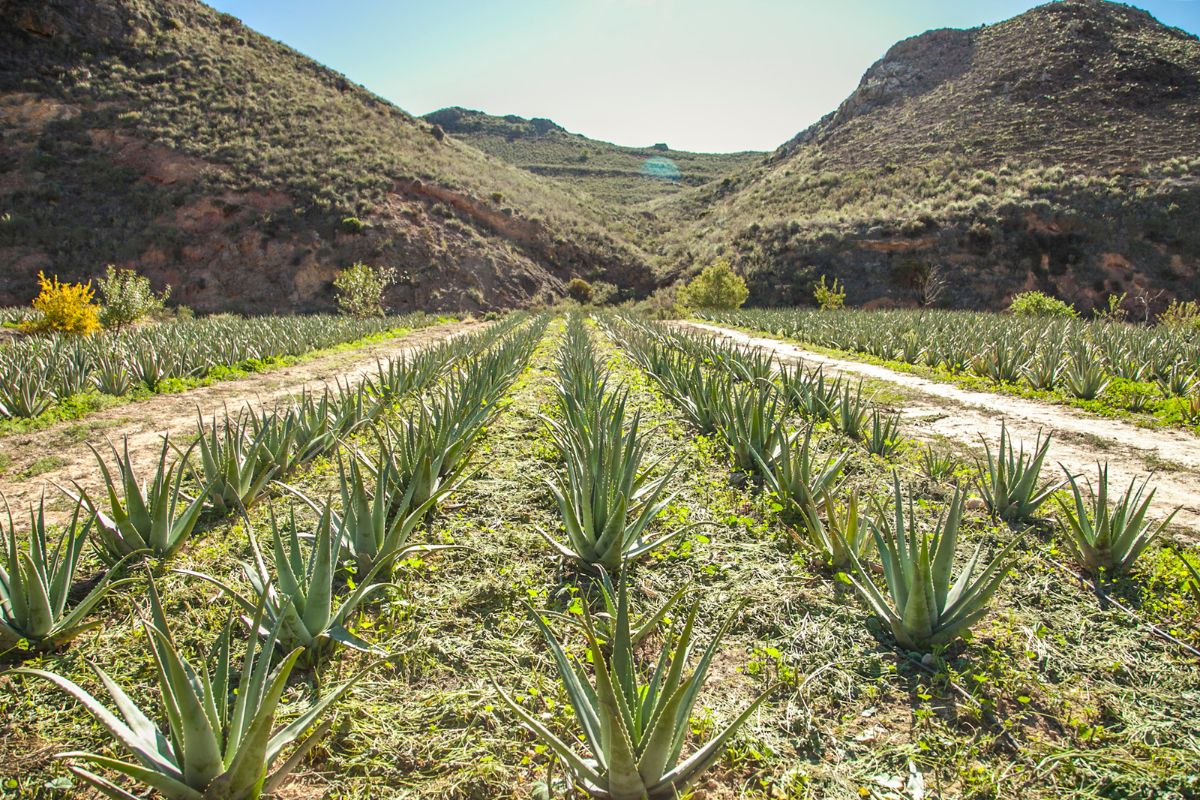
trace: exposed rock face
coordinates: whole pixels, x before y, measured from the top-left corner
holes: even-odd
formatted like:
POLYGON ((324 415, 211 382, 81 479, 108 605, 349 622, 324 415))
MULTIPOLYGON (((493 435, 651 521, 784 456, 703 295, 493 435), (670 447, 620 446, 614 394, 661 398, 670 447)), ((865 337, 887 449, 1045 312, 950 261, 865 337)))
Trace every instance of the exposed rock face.
POLYGON ((442 129, 415 119, 336 74, 193 0, 0 0, 0 306, 30 301, 39 269, 80 280, 101 274, 106 263, 138 268, 159 285, 171 283, 174 299, 200 309, 257 312, 332 308, 332 278, 354 261, 393 265, 405 276, 388 298, 396 308, 479 310, 526 305, 554 299, 574 276, 618 282, 632 296, 652 289, 654 280, 641 251, 605 230, 605 221, 560 188, 448 139, 442 129))

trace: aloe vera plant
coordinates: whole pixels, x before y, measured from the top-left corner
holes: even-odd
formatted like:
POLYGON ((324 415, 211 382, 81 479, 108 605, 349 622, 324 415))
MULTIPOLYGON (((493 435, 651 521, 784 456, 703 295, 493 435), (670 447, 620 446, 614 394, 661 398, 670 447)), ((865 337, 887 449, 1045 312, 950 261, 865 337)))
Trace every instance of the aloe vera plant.
POLYGON ((757 467, 758 461, 754 454, 765 452, 779 423, 779 397, 772 384, 765 382, 736 384, 725 397, 720 409, 719 427, 728 444, 735 463, 740 470, 754 471, 757 467))
POLYGON ((818 366, 809 372, 800 367, 780 373, 780 384, 782 393, 790 406, 811 419, 818 420, 832 420, 836 411, 841 390, 841 382, 836 379, 827 380, 822 367, 818 366))
POLYGON ((1111 381, 1103 364, 1091 348, 1081 346, 1073 350, 1064 372, 1063 381, 1068 393, 1073 397, 1089 400, 1094 399, 1104 391, 1111 381))
POLYGON ((341 547, 340 538, 334 530, 331 510, 327 505, 317 524, 307 556, 300 543, 294 508, 290 512, 291 535, 284 536, 273 512, 271 516, 274 575, 269 568, 256 538, 249 533, 254 562, 242 564, 253 594, 243 594, 218 578, 193 570, 178 571, 209 582, 220 588, 242 608, 247 624, 263 638, 275 642, 285 653, 301 648, 304 666, 313 666, 328 656, 338 644, 368 652, 378 652, 371 645, 349 631, 346 626, 365 601, 375 594, 396 587, 392 584, 375 582, 375 576, 387 562, 381 560, 369 572, 358 576, 355 588, 344 598, 338 598, 336 581, 341 547), (262 620, 254 623, 260 608, 262 620))
POLYGON ((70 596, 83 547, 89 535, 91 520, 80 525, 78 504, 56 546, 49 546, 42 496, 36 508, 29 508, 30 531, 28 540, 23 548, 18 542, 11 511, 5 502, 8 526, 4 536, 4 550, 0 559, 0 652, 24 642, 34 649, 50 649, 61 646, 100 623, 87 621, 87 616, 111 589, 129 583, 129 579, 115 580, 120 564, 110 570, 80 599, 71 605, 70 596))
POLYGON ((1139 482, 1133 479, 1127 489, 1110 506, 1108 464, 1098 467, 1098 481, 1094 487, 1088 479, 1086 494, 1075 477, 1068 472, 1067 477, 1073 496, 1070 502, 1057 498, 1065 519, 1065 543, 1081 566, 1092 574, 1116 575, 1127 571, 1148 546, 1163 532, 1175 516, 1176 511, 1157 524, 1149 523, 1146 518, 1156 490, 1149 489, 1149 477, 1139 482))
POLYGON ((867 451, 875 455, 888 456, 895 452, 902 442, 899 433, 900 414, 896 413, 888 415, 876 408, 870 415, 870 432, 865 441, 867 451))
POLYGON ((50 386, 46 366, 34 363, 28 370, 7 369, 0 382, 0 416, 11 418, 30 418, 38 416, 51 408, 58 399, 50 386))
POLYGON ((611 571, 619 570, 625 561, 637 559, 658 545, 683 533, 686 527, 655 537, 647 534, 651 523, 676 495, 665 493, 674 468, 655 480, 650 477, 654 465, 642 467, 647 448, 646 436, 640 432, 640 413, 635 412, 626 431, 624 427, 626 400, 624 394, 604 397, 583 428, 545 419, 563 457, 565 469, 546 482, 559 508, 566 534, 566 542, 560 542, 543 531, 542 536, 563 556, 591 565, 600 565, 611 571))
POLYGON ((809 425, 804 431, 802 441, 800 431, 789 434, 782 428, 776 429, 765 457, 756 453, 755 457, 767 487, 772 491, 784 506, 785 512, 806 525, 817 513, 821 498, 835 489, 849 458, 849 452, 826 456, 822 463, 813 446, 815 426, 809 425))
POLYGON ((853 391, 849 385, 843 387, 832 419, 835 429, 852 439, 859 440, 864 438, 867 415, 870 408, 870 402, 862 397, 862 381, 853 391))
POLYGON ((96 753, 68 752, 58 756, 69 760, 68 769, 85 784, 111 800, 128 800, 138 796, 76 762, 116 772, 171 800, 253 800, 275 791, 331 726, 327 722, 306 734, 352 687, 357 677, 332 688, 288 724, 275 727, 281 699, 301 649, 291 651, 274 671, 269 670, 275 633, 264 642, 250 640, 239 670, 232 650, 231 623, 225 626, 203 664, 191 663, 175 642, 152 580, 150 586, 152 619, 143 623, 154 659, 158 684, 166 711, 166 726, 160 728, 103 669, 92 667, 117 709, 116 713, 67 677, 39 669, 20 669, 15 672, 48 681, 78 701, 135 760, 125 761, 96 753), (299 743, 286 761, 271 771, 284 749, 299 743))
POLYGON ((244 417, 231 417, 226 413, 221 423, 214 417, 210 426, 206 426, 202 418, 198 418, 198 481, 209 488, 204 498, 218 515, 224 516, 250 506, 276 474, 278 469, 267 446, 272 431, 264 428, 252 434, 252 424, 244 417))
POLYGON ((801 527, 802 534, 792 529, 792 536, 801 543, 814 548, 834 571, 843 572, 852 569, 855 558, 864 558, 872 543, 871 535, 872 525, 870 518, 859 511, 858 495, 852 492, 847 493, 845 505, 835 504, 833 492, 825 492, 819 504, 825 511, 823 519, 815 507, 807 509, 801 527))
POLYGON ((979 546, 955 579, 952 572, 965 496, 958 488, 949 505, 929 535, 918 530, 911 499, 905 504, 898 477, 894 477, 893 523, 886 535, 881 525, 875 525, 874 537, 883 567, 885 586, 880 588, 856 555, 852 553, 853 573, 849 576, 853 585, 880 622, 889 627, 898 645, 905 649, 926 652, 957 639, 987 613, 987 604, 1009 571, 1008 554, 1017 540, 1013 538, 977 576, 981 550, 979 546))
POLYGON ((984 438, 986 465, 976 460, 980 475, 976 482, 988 510, 995 517, 1009 523, 1031 520, 1043 504, 1060 488, 1061 484, 1039 487, 1040 475, 1052 438, 1039 435, 1031 454, 1026 454, 1023 445, 1014 450, 1007 433, 1006 425, 1002 424, 999 446, 995 454, 984 438))
MULTIPOLYGON (((409 536, 429 515, 439 500, 454 488, 455 483, 451 481, 421 484, 397 475, 393 462, 385 455, 375 463, 368 462, 362 452, 354 451, 346 464, 339 458, 339 481, 342 510, 340 514, 332 511, 332 524, 341 544, 355 560, 358 575, 373 574, 378 566, 385 573, 390 572, 390 565, 416 550, 408 547, 409 536), (366 474, 374 475, 374 493, 367 490, 366 474)), ((329 508, 328 503, 321 507, 295 489, 290 489, 319 514, 329 508)), ((426 545, 425 550, 441 548, 426 545)))
POLYGON ((528 612, 549 646, 591 756, 581 756, 572 745, 562 740, 494 683, 497 694, 519 719, 561 759, 580 787, 592 797, 602 800, 666 800, 677 797, 720 757, 727 742, 766 698, 767 692, 757 697, 738 717, 681 763, 680 756, 691 725, 690 718, 718 646, 732 623, 733 615, 725 622, 689 674, 684 674, 693 648, 696 605, 673 626, 674 649, 666 643, 653 670, 646 676, 637 664, 631 630, 627 583, 620 581, 611 653, 601 644, 590 614, 584 609, 583 626, 588 645, 588 660, 594 671, 594 684, 588 684, 584 663, 573 663, 542 617, 531 606, 528 612))
MULTIPOLYGON (((110 444, 117 467, 116 478, 97 450, 91 448, 99 463, 108 498, 106 511, 88 492, 75 483, 75 492, 65 491, 69 496, 81 503, 96 519, 95 537, 101 556, 111 563, 135 553, 147 553, 157 558, 168 558, 179 550, 191 535, 199 519, 208 490, 207 486, 194 498, 186 498, 181 487, 185 471, 179 462, 166 463, 170 445, 168 437, 164 436, 162 448, 153 480, 148 487, 139 480, 129 454, 128 439, 124 439, 124 457, 110 444)), ((182 454, 181 460, 186 460, 190 448, 182 454)))
POLYGON ((934 449, 932 445, 927 444, 920 454, 920 462, 923 474, 932 481, 943 481, 952 476, 959 464, 958 460, 951 452, 934 449))

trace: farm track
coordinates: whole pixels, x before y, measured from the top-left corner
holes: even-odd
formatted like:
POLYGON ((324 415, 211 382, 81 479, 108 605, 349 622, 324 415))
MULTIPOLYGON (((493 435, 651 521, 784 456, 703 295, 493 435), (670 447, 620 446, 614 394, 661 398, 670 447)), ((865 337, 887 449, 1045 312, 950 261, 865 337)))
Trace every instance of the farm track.
POLYGON ((705 323, 683 322, 680 327, 724 337, 737 343, 772 352, 785 363, 801 363, 824 367, 827 373, 859 376, 896 385, 909 396, 900 410, 908 436, 924 441, 950 440, 978 449, 983 435, 990 443, 998 441, 1002 420, 1016 444, 1031 450, 1040 432, 1053 434, 1047 466, 1060 464, 1076 474, 1094 478, 1097 462, 1108 462, 1113 485, 1124 488, 1133 478, 1155 472, 1152 484, 1157 490, 1151 512, 1162 517, 1179 507, 1173 527, 1187 529, 1193 539, 1200 535, 1200 439, 1183 430, 1153 430, 1063 407, 992 393, 969 390, 872 364, 822 355, 783 341, 705 323))
POLYGON ((174 394, 164 394, 97 412, 32 433, 13 435, 0 440, 0 453, 12 459, 0 481, 0 491, 15 511, 23 510, 45 489, 47 500, 47 516, 57 521, 66 514, 67 501, 52 485, 67 485, 74 481, 87 490, 103 489, 101 478, 90 444, 106 455, 108 440, 120 447, 122 437, 128 437, 130 455, 143 476, 154 464, 162 451, 162 434, 169 434, 182 443, 195 435, 198 412, 207 420, 227 409, 232 413, 248 407, 258 410, 307 390, 320 391, 338 381, 355 384, 374 371, 378 360, 394 359, 409 352, 479 327, 479 323, 454 323, 419 329, 389 340, 320 356, 289 366, 174 394), (51 469, 39 470, 35 465, 53 459, 51 469))

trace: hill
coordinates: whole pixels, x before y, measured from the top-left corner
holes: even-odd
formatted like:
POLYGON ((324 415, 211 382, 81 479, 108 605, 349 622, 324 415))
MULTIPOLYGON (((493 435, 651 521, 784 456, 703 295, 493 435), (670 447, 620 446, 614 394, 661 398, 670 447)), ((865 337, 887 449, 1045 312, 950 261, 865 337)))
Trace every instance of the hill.
POLYGON ((474 147, 535 174, 551 177, 571 187, 581 188, 596 198, 622 207, 677 194, 683 189, 717 180, 762 161, 765 154, 754 152, 723 154, 694 153, 670 149, 665 142, 639 148, 619 146, 569 132, 547 118, 526 119, 515 115, 493 116, 483 112, 454 107, 426 114, 424 119, 474 147))
POLYGON ((810 302, 812 283, 823 273, 845 280, 852 304, 903 305, 918 302, 932 272, 946 280, 943 305, 998 307, 1015 290, 1042 287, 1085 306, 1102 303, 1107 293, 1129 292, 1161 303, 1168 296, 1195 297, 1200 290, 1200 105, 1200 39, 1160 23, 1143 11, 1101 0, 1067 0, 1042 6, 1000 24, 968 30, 935 30, 899 43, 866 72, 857 90, 835 111, 779 148, 767 163, 663 205, 658 210, 679 222, 665 249, 664 264, 681 270, 725 254, 752 278, 752 303, 810 302))
POLYGON ((193 0, 0 0, 0 305, 29 301, 38 269, 77 279, 101 273, 105 263, 138 266, 158 284, 170 282, 179 301, 204 309, 268 310, 329 307, 335 271, 357 260, 398 266, 404 278, 389 298, 399 308, 487 308, 518 305, 556 295, 571 276, 612 281, 637 294, 653 284, 644 256, 623 232, 620 216, 574 190, 487 156, 286 47, 193 0))

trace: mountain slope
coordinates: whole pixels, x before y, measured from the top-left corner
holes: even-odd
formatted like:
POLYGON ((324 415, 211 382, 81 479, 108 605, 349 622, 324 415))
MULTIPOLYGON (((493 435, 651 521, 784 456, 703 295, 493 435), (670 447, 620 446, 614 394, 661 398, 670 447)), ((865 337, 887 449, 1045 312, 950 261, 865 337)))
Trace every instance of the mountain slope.
POLYGON ((1200 291, 1200 231, 1194 222, 1200 212, 1200 40, 1129 7, 1100 0, 1069 0, 1044 5, 1004 23, 975 29, 932 31, 897 44, 867 72, 856 92, 831 114, 774 152, 768 165, 745 172, 728 183, 704 188, 662 209, 683 223, 668 249, 667 261, 677 268, 722 254, 732 257, 753 278, 752 302, 804 302, 819 274, 839 275, 847 284, 850 303, 909 304, 917 299, 931 270, 939 271, 949 283, 941 302, 959 306, 996 306, 1020 288, 1046 288, 1084 305, 1101 303, 1108 292, 1193 297, 1200 291))
POLYGON ((28 301, 39 268, 77 279, 100 273, 107 262, 138 266, 158 283, 171 282, 180 301, 204 309, 265 310, 326 307, 331 303, 330 281, 337 269, 358 260, 396 265, 405 277, 389 298, 397 307, 476 308, 521 305, 555 295, 570 277, 603 278, 639 293, 653 284, 641 251, 626 239, 610 210, 598 211, 594 200, 492 158, 394 107, 339 75, 194 0, 0 0, 0 304, 28 301), (362 231, 346 217, 358 217, 368 224, 362 231))
POLYGON ((762 161, 764 154, 755 152, 708 154, 673 150, 662 144, 639 148, 625 147, 571 133, 548 119, 526 119, 513 115, 501 117, 454 106, 427 114, 424 119, 474 147, 533 173, 554 178, 569 186, 583 189, 596 198, 620 206, 677 194, 683 187, 700 185, 718 179, 762 161))

